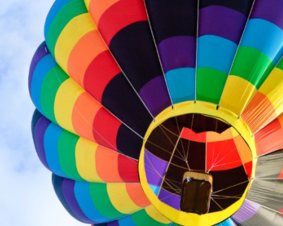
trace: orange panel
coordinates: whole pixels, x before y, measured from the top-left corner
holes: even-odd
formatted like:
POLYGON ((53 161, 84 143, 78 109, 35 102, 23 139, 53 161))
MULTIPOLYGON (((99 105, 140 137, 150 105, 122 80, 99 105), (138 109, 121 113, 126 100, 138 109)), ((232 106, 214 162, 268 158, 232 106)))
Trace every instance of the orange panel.
POLYGON ((277 119, 279 122, 281 126, 282 129, 283 127, 283 114, 281 114, 277 119))
POLYGON ((241 159, 242 163, 245 163, 243 164, 250 162, 252 160, 252 156, 251 151, 247 144, 241 136, 238 136, 234 138, 234 144, 236 145, 238 152, 239 155, 241 159))
POLYGON ((121 182, 123 181, 119 174, 118 167, 118 153, 116 153, 102 146, 100 146, 97 148, 96 157, 96 165, 98 174, 102 179, 106 181, 117 182, 121 182))
POLYGON ((89 8, 89 11, 94 18, 94 19, 97 25, 98 24, 101 17, 108 8, 109 8, 116 3, 120 1, 118 0, 91 0, 89 8))
POLYGON ((128 183, 130 184, 126 184, 127 191, 132 200, 136 203, 135 204, 139 206, 140 207, 144 208, 150 205, 150 203, 145 194, 140 184, 132 184, 128 183))
POLYGON ((101 105, 96 101, 88 94, 87 93, 83 93, 77 100, 75 104, 73 109, 72 116, 73 126, 76 132, 81 136, 89 139, 94 140, 93 131, 92 125, 97 112, 101 107, 101 105))
POLYGON ((75 80, 82 86, 83 86, 83 82, 85 73, 88 67, 93 60, 95 58, 101 53, 106 50, 108 49, 104 42, 103 42, 101 37, 98 31, 92 31, 83 36, 75 46, 71 52, 68 62, 68 71, 71 77, 75 80))
POLYGON ((256 132, 265 125, 277 117, 275 110, 272 104, 268 98, 263 94, 259 92, 258 91, 246 108, 242 115, 242 117, 246 122, 249 126, 253 132, 256 132))

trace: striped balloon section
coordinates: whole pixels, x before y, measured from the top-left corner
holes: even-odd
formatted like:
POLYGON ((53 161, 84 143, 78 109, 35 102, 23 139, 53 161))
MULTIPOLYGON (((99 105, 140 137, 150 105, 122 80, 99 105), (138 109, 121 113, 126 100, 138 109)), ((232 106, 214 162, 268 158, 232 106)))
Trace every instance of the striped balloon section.
MULTIPOLYGON (((283 133, 283 0, 181 0, 177 1, 159 0, 56 0, 50 10, 45 23, 45 41, 38 47, 31 62, 28 85, 31 98, 36 108, 32 121, 32 133, 36 151, 42 164, 53 173, 53 185, 60 201, 71 215, 82 222, 94 225, 109 226, 178 225, 166 217, 150 202, 142 187, 138 167, 141 150, 147 130, 161 112, 184 102, 196 102, 213 104, 216 109, 223 109, 246 123, 255 139, 257 160, 255 174, 244 202, 240 209, 229 218, 216 225, 222 226, 283 225, 283 143, 282 139, 283 133)), ((216 177, 224 172, 242 170, 244 175, 250 178, 253 161, 246 144, 236 131, 232 129, 220 134, 212 132, 195 132, 192 125, 187 135, 197 151, 190 153, 197 158, 188 163, 210 172, 216 177)), ((175 135, 181 132, 177 124, 164 124, 164 128, 154 132, 163 143, 159 146, 155 143, 147 144, 145 152, 145 169, 151 189, 155 192, 160 189, 160 197, 166 203, 178 209, 180 196, 176 197, 160 186, 169 164, 169 154, 156 155, 163 145, 172 149, 177 139, 175 135)))

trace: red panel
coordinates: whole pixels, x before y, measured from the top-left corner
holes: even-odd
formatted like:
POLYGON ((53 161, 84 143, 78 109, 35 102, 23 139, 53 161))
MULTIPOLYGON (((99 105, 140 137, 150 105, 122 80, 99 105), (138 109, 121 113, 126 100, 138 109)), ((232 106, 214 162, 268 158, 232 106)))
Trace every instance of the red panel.
POLYGON ((108 46, 110 42, 114 35, 127 26, 136 22, 142 21, 146 21, 147 17, 144 6, 144 1, 140 0, 122 0, 113 5, 102 15, 98 25, 100 31, 108 46))
POLYGON ((251 176, 253 163, 251 162, 249 162, 244 165, 246 173, 250 179, 251 176))
POLYGON ((115 150, 117 150, 116 139, 119 128, 121 124, 121 122, 119 121, 104 109, 103 108, 98 111, 93 124, 93 132, 96 142, 100 144, 115 150))
POLYGON ((126 182, 139 182, 138 169, 138 161, 133 159, 127 158, 126 156, 120 155, 119 154, 118 161, 118 170, 121 178, 126 182))
POLYGON ((242 163, 236 147, 234 143, 233 139, 229 140, 216 142, 213 142, 207 143, 207 148, 206 169, 208 170, 215 171, 220 170, 224 170, 234 168, 239 166, 243 164, 242 163))
POLYGON ((283 133, 280 122, 277 120, 275 120, 267 126, 265 127, 257 133, 255 135, 256 144, 257 148, 257 154, 260 156, 283 148, 283 141, 282 136, 283 138, 283 133))
POLYGON ((182 131, 181 132, 180 137, 187 140, 198 142, 206 142, 206 132, 199 133, 195 133, 195 132, 188 128, 183 127, 182 131))
POLYGON ((113 59, 109 51, 106 51, 97 56, 91 63, 87 69, 87 70, 84 77, 84 85, 85 89, 99 101, 101 102, 102 97, 104 90, 107 85, 113 78, 114 77, 121 72, 116 63, 113 59))
POLYGON ((278 177, 278 179, 283 179, 283 169, 282 169, 278 177))

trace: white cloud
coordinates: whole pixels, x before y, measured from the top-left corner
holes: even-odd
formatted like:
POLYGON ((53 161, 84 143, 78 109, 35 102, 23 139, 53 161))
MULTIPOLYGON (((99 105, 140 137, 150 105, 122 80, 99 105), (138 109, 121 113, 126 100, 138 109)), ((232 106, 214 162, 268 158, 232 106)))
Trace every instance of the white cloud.
POLYGON ((47 13, 53 2, 52 0, 12 0, 8 1, 1 1, 0 14, 0 176, 1 180, 0 187, 0 226, 14 226, 18 225, 27 226, 74 226, 85 225, 78 222, 69 215, 62 206, 56 196, 52 186, 50 173, 41 164, 36 155, 32 142, 30 127, 30 123, 34 108, 30 100, 28 93, 28 74, 30 62, 33 54, 37 47, 43 40, 43 31, 44 23, 47 13))

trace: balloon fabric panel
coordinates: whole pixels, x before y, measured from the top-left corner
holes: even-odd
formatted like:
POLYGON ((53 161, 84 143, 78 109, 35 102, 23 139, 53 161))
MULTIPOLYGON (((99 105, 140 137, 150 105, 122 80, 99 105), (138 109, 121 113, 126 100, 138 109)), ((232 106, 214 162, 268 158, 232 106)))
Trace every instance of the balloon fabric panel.
POLYGON ((234 56, 248 17, 253 1, 226 1, 212 0, 214 1, 200 0, 199 21, 198 47, 197 58, 197 99, 210 101, 218 104, 220 100, 224 86, 232 64, 234 56), (222 19, 224 18, 230 18, 228 19, 222 19))
POLYGON ((31 62, 28 85, 31 98, 36 108, 32 121, 32 134, 37 155, 44 166, 52 172, 55 191, 62 204, 71 215, 84 223, 103 226, 184 225, 204 226, 209 225, 229 226, 242 225, 268 225, 281 226, 283 221, 282 190, 283 167, 282 162, 282 141, 283 110, 282 106, 283 0, 182 0, 174 2, 167 0, 56 0, 50 10, 44 27, 45 41, 38 48, 31 62), (181 211, 180 205, 184 179, 187 172, 212 177, 209 213, 200 215, 192 212, 181 211))

